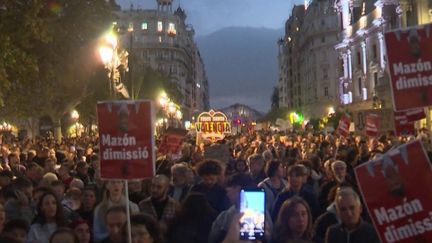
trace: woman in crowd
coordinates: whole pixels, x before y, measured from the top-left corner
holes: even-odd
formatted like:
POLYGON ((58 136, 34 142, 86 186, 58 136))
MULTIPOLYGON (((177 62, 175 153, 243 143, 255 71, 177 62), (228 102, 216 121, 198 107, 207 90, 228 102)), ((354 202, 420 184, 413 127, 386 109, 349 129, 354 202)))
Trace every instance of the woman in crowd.
POLYGON ((45 192, 41 197, 38 203, 37 208, 37 214, 32 225, 31 226, 28 235, 27 242, 36 243, 44 243, 49 242, 50 237, 58 228, 66 225, 67 223, 65 218, 63 214, 63 208, 53 192, 45 192))
POLYGON ((160 231, 158 222, 152 217, 145 214, 136 214, 131 216, 130 220, 131 222, 131 229, 132 243, 160 243, 164 242, 160 231))
POLYGON ((80 243, 77 237, 74 233, 70 228, 59 228, 53 233, 49 241, 49 243, 80 243))
POLYGON ((302 198, 296 196, 284 202, 280 210, 274 227, 274 231, 272 235, 272 243, 285 243, 290 241, 299 240, 310 240, 312 237, 312 219, 311 212, 308 205, 302 198))
POLYGON ((91 239, 90 228, 88 223, 87 222, 87 221, 80 219, 82 220, 77 220, 73 222, 70 226, 70 227, 74 232, 78 239, 78 242, 81 243, 89 243, 91 239))
POLYGON ((139 210, 138 206, 132 202, 126 202, 126 198, 124 196, 124 183, 119 180, 111 180, 106 183, 106 189, 105 189, 102 202, 94 209, 93 230, 95 243, 107 237, 108 233, 104 218, 106 212, 109 207, 121 205, 126 206, 126 203, 129 203, 130 210, 131 214, 133 213, 137 213, 139 210))
POLYGON ((90 224, 94 223, 93 222, 94 209, 95 209, 97 201, 97 195, 96 188, 91 186, 87 186, 89 187, 84 188, 83 192, 81 208, 78 211, 79 215, 90 224))

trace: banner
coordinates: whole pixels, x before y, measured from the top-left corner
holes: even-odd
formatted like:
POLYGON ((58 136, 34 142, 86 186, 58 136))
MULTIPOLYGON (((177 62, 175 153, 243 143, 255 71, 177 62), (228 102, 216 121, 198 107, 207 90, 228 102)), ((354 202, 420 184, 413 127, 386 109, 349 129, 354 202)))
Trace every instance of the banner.
POLYGON ((154 116, 152 101, 136 100, 120 100, 118 101, 110 101, 98 102, 97 108, 99 132, 100 162, 101 177, 104 179, 139 179, 154 176, 154 137, 153 132, 154 116))
POLYGON ((344 113, 340 119, 339 122, 337 129, 337 133, 342 136, 345 137, 347 137, 348 136, 350 131, 349 131, 351 123, 351 121, 350 116, 346 113, 344 113))
POLYGON ((432 237, 432 186, 432 172, 429 160, 420 142, 416 140, 412 142, 391 150, 376 160, 370 161, 355 168, 355 173, 361 193, 369 213, 382 242, 428 242, 432 237))
POLYGON ((210 140, 213 142, 221 140, 225 137, 225 134, 231 134, 232 131, 230 121, 229 123, 226 116, 224 113, 217 111, 211 110, 208 112, 204 112, 199 115, 197 121, 195 125, 197 134, 197 141, 199 137, 205 140, 210 140))
POLYGON ((160 145, 159 144, 158 152, 164 154, 164 155, 171 154, 178 154, 180 151, 183 140, 187 134, 187 130, 177 128, 173 128, 169 127, 165 132, 163 136, 163 138, 160 145))
POLYGON ((422 25, 402 30, 398 30, 385 33, 385 39, 387 48, 388 64, 390 73, 393 103, 395 111, 405 110, 413 108, 423 107, 432 105, 432 41, 431 30, 432 24, 422 25))
POLYGON ((378 132, 380 127, 380 117, 376 114, 369 114, 366 116, 366 120, 365 133, 367 136, 374 137, 378 136, 378 132))

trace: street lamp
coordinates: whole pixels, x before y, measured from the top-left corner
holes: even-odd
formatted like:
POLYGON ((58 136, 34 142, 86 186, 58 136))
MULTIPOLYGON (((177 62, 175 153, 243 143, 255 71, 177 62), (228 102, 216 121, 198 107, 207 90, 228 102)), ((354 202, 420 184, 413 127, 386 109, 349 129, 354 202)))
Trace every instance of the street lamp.
POLYGON ((79 129, 78 125, 79 115, 78 111, 74 110, 71 113, 71 117, 75 123, 75 134, 78 139, 78 129, 79 129))
POLYGON ((118 92, 122 94, 125 98, 129 98, 129 94, 126 88, 122 83, 120 77, 120 73, 118 69, 122 64, 125 68, 127 65, 127 61, 128 53, 125 51, 118 53, 118 41, 117 37, 112 30, 104 35, 102 39, 102 43, 98 50, 101 60, 105 66, 109 71, 108 75, 109 79, 110 98, 116 98, 116 93, 118 92))

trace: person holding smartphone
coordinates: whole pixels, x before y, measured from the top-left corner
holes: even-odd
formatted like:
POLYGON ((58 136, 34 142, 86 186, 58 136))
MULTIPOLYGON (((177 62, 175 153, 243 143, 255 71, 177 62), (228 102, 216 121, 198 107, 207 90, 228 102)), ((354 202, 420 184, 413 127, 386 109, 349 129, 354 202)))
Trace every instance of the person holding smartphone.
MULTIPOLYGON (((209 243, 234 242, 249 242, 247 241, 240 241, 240 214, 241 216, 240 207, 240 198, 242 189, 256 189, 255 184, 253 180, 250 175, 246 174, 234 174, 228 178, 225 187, 232 206, 228 210, 222 211, 213 223, 210 232, 208 241, 209 243)), ((272 229, 272 224, 270 214, 265 210, 265 219, 264 236, 266 239, 270 239, 270 233, 272 229)), ((252 242, 259 242, 256 240, 252 242)))

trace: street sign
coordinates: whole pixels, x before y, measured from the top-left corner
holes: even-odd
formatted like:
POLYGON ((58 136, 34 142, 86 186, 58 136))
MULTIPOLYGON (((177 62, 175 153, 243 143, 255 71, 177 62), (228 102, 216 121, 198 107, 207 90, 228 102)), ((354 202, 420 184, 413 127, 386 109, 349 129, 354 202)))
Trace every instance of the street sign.
POLYGON ((153 137, 154 111, 152 101, 140 100, 120 100, 118 101, 110 101, 98 102, 97 107, 99 134, 101 178, 106 179, 140 179, 154 176, 154 135, 153 137))

